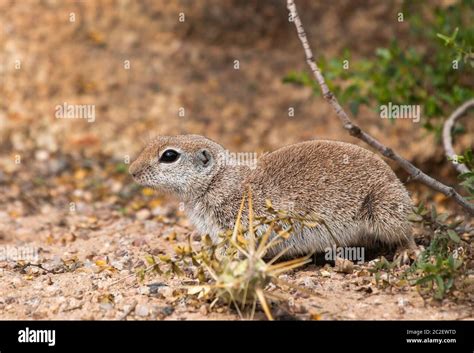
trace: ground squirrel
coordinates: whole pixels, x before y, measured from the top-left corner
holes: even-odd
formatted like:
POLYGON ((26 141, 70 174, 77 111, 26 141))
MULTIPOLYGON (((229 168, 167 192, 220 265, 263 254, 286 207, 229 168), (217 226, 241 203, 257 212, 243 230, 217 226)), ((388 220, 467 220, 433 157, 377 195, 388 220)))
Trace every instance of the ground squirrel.
MULTIPOLYGON (((272 254, 278 253, 282 247, 289 247, 288 257, 324 251, 334 245, 334 237, 340 246, 365 246, 376 242, 405 247, 413 244, 410 222, 406 219, 411 210, 411 200, 404 186, 385 162, 372 152, 353 144, 328 140, 313 140, 284 147, 260 157, 254 166, 247 163, 235 163, 235 159, 229 159, 229 153, 218 143, 199 135, 182 135, 178 136, 161 136, 149 143, 130 167, 130 172, 135 180, 142 185, 173 193, 183 202, 187 213, 200 234, 209 234, 216 242, 219 233, 233 227, 243 195, 250 185, 256 215, 263 215, 267 211, 265 200, 269 199, 275 209, 287 210, 289 214, 303 215, 316 212, 327 224, 310 229, 302 227, 280 246, 271 250, 272 254)), ((243 223, 247 221, 244 214, 243 223)))

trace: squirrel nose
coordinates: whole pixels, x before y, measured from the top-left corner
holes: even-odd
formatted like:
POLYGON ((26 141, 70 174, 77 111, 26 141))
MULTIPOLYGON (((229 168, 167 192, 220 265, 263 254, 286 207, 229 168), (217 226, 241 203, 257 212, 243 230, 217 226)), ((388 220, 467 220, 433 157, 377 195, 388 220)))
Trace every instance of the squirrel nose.
POLYGON ((129 169, 129 172, 131 176, 135 178, 139 175, 140 171, 140 169, 135 166, 137 165, 133 164, 132 164, 129 169))
POLYGON ((130 165, 129 170, 128 170, 130 175, 135 178, 137 177, 139 173, 141 168, 139 166, 136 161, 130 165))

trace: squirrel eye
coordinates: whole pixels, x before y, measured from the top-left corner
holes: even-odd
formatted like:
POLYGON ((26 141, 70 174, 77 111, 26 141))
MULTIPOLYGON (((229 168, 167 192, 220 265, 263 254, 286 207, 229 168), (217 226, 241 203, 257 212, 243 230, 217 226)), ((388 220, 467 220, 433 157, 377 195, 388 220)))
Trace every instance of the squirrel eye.
POLYGON ((161 156, 159 160, 160 162, 169 163, 175 162, 179 157, 180 155, 177 151, 170 149, 168 150, 166 150, 161 156))

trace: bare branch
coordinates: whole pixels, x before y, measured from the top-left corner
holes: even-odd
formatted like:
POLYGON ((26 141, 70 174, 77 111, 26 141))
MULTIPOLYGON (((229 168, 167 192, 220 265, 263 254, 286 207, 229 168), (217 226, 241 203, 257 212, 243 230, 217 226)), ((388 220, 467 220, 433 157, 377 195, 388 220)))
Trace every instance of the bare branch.
MULTIPOLYGON (((470 99, 457 108, 445 122, 443 126, 443 130, 442 134, 443 144, 445 151, 447 157, 451 159, 455 158, 456 154, 453 147, 452 135, 451 135, 455 122, 460 118, 467 112, 469 108, 474 107, 474 99, 470 99)), ((453 165, 456 170, 460 173, 465 173, 471 171, 464 164, 460 164, 453 161, 453 165)))
POLYGON ((405 171, 409 173, 411 179, 419 181, 433 189, 440 192, 453 199, 466 210, 469 214, 474 215, 474 204, 470 203, 459 194, 453 187, 447 186, 426 174, 388 147, 387 147, 353 123, 334 95, 329 89, 321 72, 316 63, 303 26, 297 12, 295 4, 293 0, 287 0, 287 7, 291 15, 291 19, 295 25, 297 33, 305 52, 307 62, 310 67, 313 74, 321 89, 324 98, 330 103, 344 127, 350 134, 362 140, 386 157, 396 161, 405 171))

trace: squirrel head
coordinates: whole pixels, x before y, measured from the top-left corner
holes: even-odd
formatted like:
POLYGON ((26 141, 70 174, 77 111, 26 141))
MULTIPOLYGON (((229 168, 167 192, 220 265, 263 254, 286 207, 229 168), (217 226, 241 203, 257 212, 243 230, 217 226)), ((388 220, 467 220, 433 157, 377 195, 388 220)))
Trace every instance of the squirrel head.
POLYGON ((179 197, 185 199, 196 197, 205 193, 214 178, 223 167, 222 158, 225 154, 224 147, 200 135, 179 135, 177 136, 161 136, 154 139, 146 146, 129 168, 130 173, 137 183, 163 191, 173 193, 179 197))

